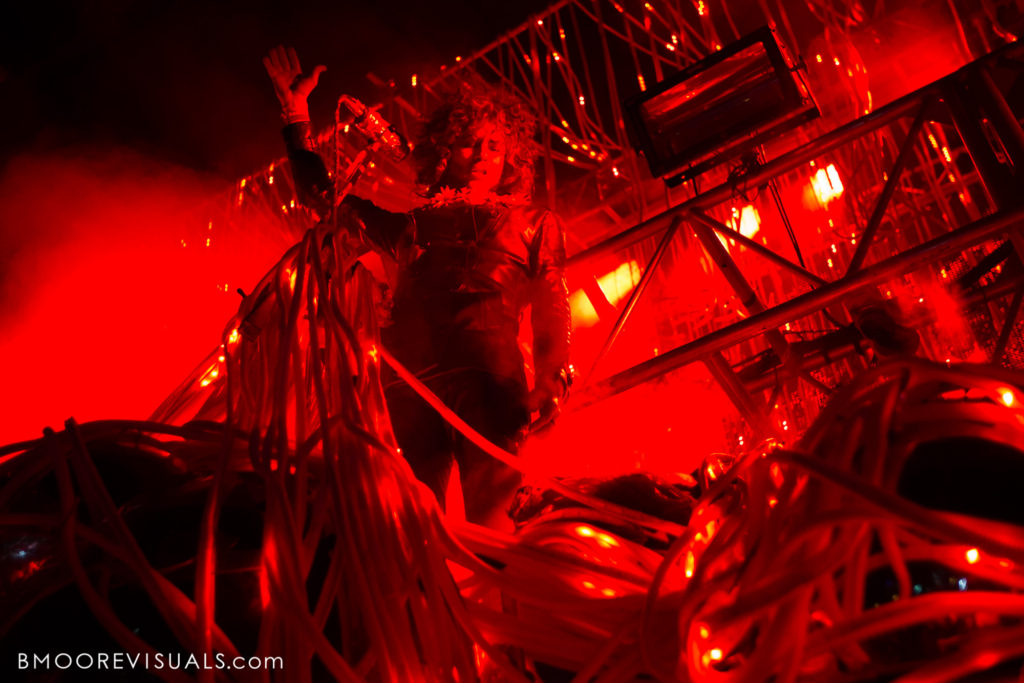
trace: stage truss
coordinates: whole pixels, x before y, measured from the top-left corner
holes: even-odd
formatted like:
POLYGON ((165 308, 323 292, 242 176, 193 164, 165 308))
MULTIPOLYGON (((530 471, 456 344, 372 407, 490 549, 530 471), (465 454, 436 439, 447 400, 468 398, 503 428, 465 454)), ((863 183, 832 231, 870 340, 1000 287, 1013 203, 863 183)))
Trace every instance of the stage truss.
MULTIPOLYGON (((996 20, 1000 3, 923 3, 949 32, 947 63, 961 68, 927 85, 921 68, 894 85, 876 61, 869 65, 864 35, 883 34, 892 23, 917 17, 910 2, 863 12, 845 2, 773 3, 560 1, 477 52, 397 82, 381 80, 381 113, 408 134, 445 91, 473 78, 502 83, 532 105, 539 116, 543 156, 537 197, 558 209, 568 223, 578 382, 572 408, 578 410, 653 379, 671 382, 674 370, 699 362, 737 411, 719 418, 726 450, 766 435, 787 437, 804 429, 833 390, 882 355, 915 352, 890 339, 912 329, 920 333, 917 355, 943 362, 992 362, 1022 368, 1024 345, 1018 322, 1021 242, 1016 225, 1024 135, 1006 97, 1018 81, 1020 49, 998 47, 1015 37, 996 20), (620 102, 766 23, 775 24, 783 41, 800 53, 823 117, 754 151, 757 156, 711 170, 674 190, 650 176, 629 142, 620 102), (877 105, 908 84, 923 86, 877 109, 877 105), (864 332, 880 315, 883 331, 864 332)), ((285 162, 241 180, 206 232, 227 241, 258 224, 297 238, 312 218, 295 204, 285 162)), ((408 169, 379 158, 356 189, 389 208, 404 209, 416 203, 408 169)), ((341 165, 361 146, 340 122, 320 137, 321 150, 341 165)))

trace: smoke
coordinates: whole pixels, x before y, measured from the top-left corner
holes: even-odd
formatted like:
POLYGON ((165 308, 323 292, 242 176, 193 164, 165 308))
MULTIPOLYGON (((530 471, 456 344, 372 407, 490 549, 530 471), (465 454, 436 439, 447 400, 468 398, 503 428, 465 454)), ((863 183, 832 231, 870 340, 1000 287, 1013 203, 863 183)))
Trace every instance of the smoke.
POLYGON ((144 418, 218 342, 222 326, 238 305, 238 295, 225 292, 216 260, 188 240, 206 226, 202 204, 223 189, 223 182, 152 160, 130 151, 80 147, 71 152, 24 155, 10 160, 0 175, 0 372, 0 443, 37 437, 45 424, 59 428, 65 419, 144 418))

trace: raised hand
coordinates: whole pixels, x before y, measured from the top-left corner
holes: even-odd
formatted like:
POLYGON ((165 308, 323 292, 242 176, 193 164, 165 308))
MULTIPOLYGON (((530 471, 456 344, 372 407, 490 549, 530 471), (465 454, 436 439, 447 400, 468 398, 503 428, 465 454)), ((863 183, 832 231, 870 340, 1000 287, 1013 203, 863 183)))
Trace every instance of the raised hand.
POLYGON ((292 47, 276 46, 262 60, 272 82, 286 119, 290 122, 309 120, 307 99, 310 93, 316 86, 320 76, 327 68, 322 65, 317 65, 310 74, 303 74, 296 51, 292 47))

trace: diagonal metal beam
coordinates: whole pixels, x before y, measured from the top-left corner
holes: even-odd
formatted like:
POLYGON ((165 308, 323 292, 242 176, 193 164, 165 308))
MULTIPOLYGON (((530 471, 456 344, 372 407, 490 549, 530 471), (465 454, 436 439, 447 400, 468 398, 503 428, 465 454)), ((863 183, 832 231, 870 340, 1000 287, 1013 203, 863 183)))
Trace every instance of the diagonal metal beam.
POLYGON ((761 438, 768 436, 780 437, 779 432, 772 423, 769 417, 765 406, 750 393, 724 357, 720 352, 714 352, 704 363, 712 376, 754 432, 761 438))
POLYGON ((1024 289, 1017 289, 1012 299, 996 344, 993 350, 990 361, 993 364, 1001 364, 1009 339, 1011 333, 1016 323, 1018 315, 1024 295, 1024 289))
MULTIPOLYGON (((774 177, 793 171, 809 161, 829 152, 917 110, 922 98, 930 95, 932 85, 905 96, 884 107, 826 134, 768 162, 741 180, 743 187, 757 186, 774 177)), ((572 265, 596 256, 614 252, 660 232, 665 224, 676 214, 693 208, 706 209, 726 201, 736 193, 738 184, 734 181, 726 181, 691 199, 671 208, 574 255, 568 261, 572 265)))
MULTIPOLYGON (((762 313, 765 309, 756 292, 746 279, 733 258, 713 229, 698 221, 691 221, 692 228, 708 254, 717 265, 730 286, 740 299, 742 305, 748 314, 762 313)), ((788 369, 820 391, 830 394, 831 390, 808 373, 800 369, 799 365, 792 356, 789 343, 777 328, 765 329, 764 334, 769 344, 788 369)), ((731 231, 730 238, 739 233, 731 231)), ((742 384, 737 377, 737 383, 742 384)))
POLYGON ((926 116, 934 101, 934 96, 928 96, 922 101, 895 160, 868 222, 862 233, 855 252, 846 271, 847 276, 854 273, 860 269, 872 244, 890 201, 908 160, 912 153, 926 116))
POLYGON ((606 355, 617 339, 639 300, 649 284, 662 259, 683 221, 683 217, 676 217, 666 231, 644 270, 639 281, 631 292, 627 302, 619 314, 613 327, 601 348, 595 357, 587 374, 584 386, 589 383, 594 376, 596 368, 606 355))
POLYGON ((795 275, 816 285, 824 285, 827 281, 801 266, 792 262, 766 247, 730 228, 714 218, 709 216, 699 209, 694 208, 689 211, 689 217, 692 221, 700 223, 720 234, 734 240, 740 244, 769 260, 773 263, 789 271, 795 275))
POLYGON ((947 233, 835 282, 826 285, 729 326, 712 332, 700 338, 602 380, 580 395, 574 405, 579 408, 661 376, 671 370, 706 358, 712 353, 719 351, 765 331, 814 312, 864 287, 878 284, 907 271, 949 256, 998 234, 1017 228, 1024 218, 1024 206, 1013 210, 991 215, 953 232, 947 233))

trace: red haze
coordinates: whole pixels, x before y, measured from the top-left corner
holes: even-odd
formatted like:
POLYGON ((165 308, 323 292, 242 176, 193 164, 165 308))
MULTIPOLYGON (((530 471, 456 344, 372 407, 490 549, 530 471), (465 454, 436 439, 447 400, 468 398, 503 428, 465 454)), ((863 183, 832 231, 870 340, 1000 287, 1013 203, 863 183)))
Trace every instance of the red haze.
MULTIPOLYGON (((198 248, 182 248, 182 239, 199 233, 202 201, 221 189, 222 182, 119 150, 77 149, 70 153, 23 156, 12 159, 0 174, 0 362, 0 444, 39 436, 45 424, 59 428, 70 415, 81 421, 102 418, 144 418, 218 341, 221 328, 240 301, 233 282, 230 294, 223 291, 224 267, 198 248)), ((268 264, 260 263, 249 282, 254 281, 268 264)))

